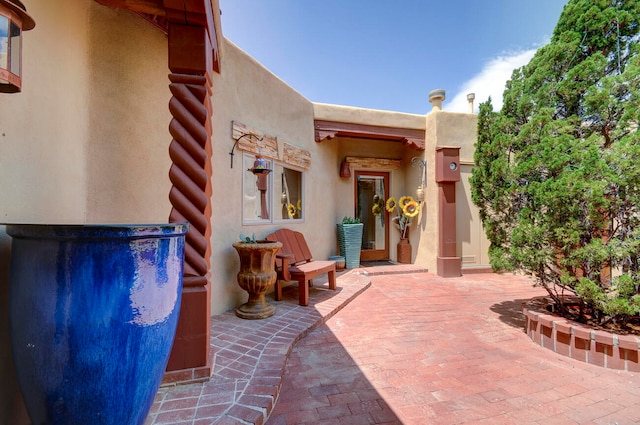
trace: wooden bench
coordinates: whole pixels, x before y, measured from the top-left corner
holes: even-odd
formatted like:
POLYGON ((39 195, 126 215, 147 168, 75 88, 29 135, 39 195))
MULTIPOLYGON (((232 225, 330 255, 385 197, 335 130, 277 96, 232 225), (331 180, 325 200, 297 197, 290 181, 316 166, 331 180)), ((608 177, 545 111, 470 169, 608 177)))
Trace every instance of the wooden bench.
POLYGON ((314 261, 304 237, 302 233, 288 229, 280 229, 265 238, 270 241, 280 241, 283 245, 276 255, 276 269, 278 276, 275 286, 275 300, 282 300, 282 284, 287 283, 298 282, 299 294, 299 304, 304 306, 308 305, 309 299, 309 286, 313 284, 312 279, 325 273, 328 274, 329 289, 336 290, 336 266, 335 261, 314 261))

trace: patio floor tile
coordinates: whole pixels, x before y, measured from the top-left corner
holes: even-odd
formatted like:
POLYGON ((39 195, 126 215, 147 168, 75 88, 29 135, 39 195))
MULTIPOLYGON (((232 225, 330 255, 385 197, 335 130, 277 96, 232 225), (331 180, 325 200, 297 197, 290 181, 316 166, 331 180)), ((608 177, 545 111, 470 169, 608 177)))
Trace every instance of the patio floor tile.
POLYGON ((274 317, 258 321, 239 320, 232 311, 212 318, 212 346, 216 360, 214 377, 208 382, 161 388, 145 425, 176 424, 202 425, 251 424, 277 425, 412 424, 624 424, 640 422, 640 373, 607 370, 562 356, 533 343, 524 332, 524 318, 519 309, 523 301, 546 293, 526 278, 512 275, 471 274, 456 278, 443 279, 408 264, 357 269, 338 273, 338 291, 329 291, 326 282, 318 281, 310 294, 310 306, 297 306, 297 287, 284 287, 284 301, 271 303, 278 308, 274 317))

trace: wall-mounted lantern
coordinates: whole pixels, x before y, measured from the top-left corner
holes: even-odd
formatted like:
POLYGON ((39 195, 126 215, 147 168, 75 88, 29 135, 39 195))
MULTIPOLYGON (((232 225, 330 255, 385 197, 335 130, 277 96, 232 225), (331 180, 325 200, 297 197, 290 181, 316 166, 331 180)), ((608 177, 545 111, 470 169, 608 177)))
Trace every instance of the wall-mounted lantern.
POLYGON ((267 168, 268 164, 267 160, 262 156, 259 153, 256 157, 255 162, 254 160, 253 168, 248 169, 248 171, 250 171, 255 175, 265 175, 272 171, 272 170, 267 168))
POLYGON ((35 28, 35 21, 27 14, 25 6, 18 0, 0 0, 0 92, 7 93, 15 93, 21 91, 22 82, 21 77, 22 55, 22 31, 27 31, 35 28))
POLYGON ((346 159, 341 163, 340 170, 340 177, 344 178, 348 178, 351 177, 351 172, 349 162, 348 163, 346 159))
POLYGON ((252 168, 247 169, 256 176, 257 182, 257 188, 260 193, 261 217, 263 219, 269 219, 269 214, 267 197, 268 185, 268 174, 273 170, 268 168, 268 162, 261 154, 257 154, 252 168))
POLYGON ((411 160, 412 166, 416 167, 416 163, 421 169, 421 173, 420 184, 416 190, 416 200, 421 203, 425 201, 425 189, 427 184, 426 177, 426 168, 427 166, 426 161, 419 157, 413 157, 411 160))
MULTIPOLYGON (((251 133, 245 133, 240 136, 236 139, 231 151, 229 153, 231 157, 231 168, 233 168, 233 159, 235 154, 234 151, 241 139, 245 137, 249 137, 250 139, 254 137, 256 138, 258 142, 263 140, 263 137, 258 138, 255 134, 251 133)), ((262 159, 263 162, 258 162, 258 157, 262 158, 262 156, 258 154, 256 158, 253 169, 249 169, 250 172, 257 168, 255 164, 258 164, 258 170, 261 164, 266 164, 266 160, 262 159)), ((259 174, 262 172, 256 173, 253 174, 259 174)), ((266 168, 265 166, 261 168, 266 168)))

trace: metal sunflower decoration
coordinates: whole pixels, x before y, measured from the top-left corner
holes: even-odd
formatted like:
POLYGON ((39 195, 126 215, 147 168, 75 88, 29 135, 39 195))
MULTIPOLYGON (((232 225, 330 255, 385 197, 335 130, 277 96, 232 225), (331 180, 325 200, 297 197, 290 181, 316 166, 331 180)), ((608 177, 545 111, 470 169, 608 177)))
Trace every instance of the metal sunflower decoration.
POLYGON ((393 197, 388 198, 385 205, 386 209, 389 213, 396 213, 396 217, 391 220, 396 224, 401 234, 401 238, 407 238, 408 230, 412 222, 412 218, 417 216, 420 211, 420 207, 417 201, 416 202, 412 196, 402 196, 398 201, 393 197))
POLYGON ((290 218, 294 218, 297 212, 296 206, 292 203, 289 203, 287 207, 287 212, 290 218))

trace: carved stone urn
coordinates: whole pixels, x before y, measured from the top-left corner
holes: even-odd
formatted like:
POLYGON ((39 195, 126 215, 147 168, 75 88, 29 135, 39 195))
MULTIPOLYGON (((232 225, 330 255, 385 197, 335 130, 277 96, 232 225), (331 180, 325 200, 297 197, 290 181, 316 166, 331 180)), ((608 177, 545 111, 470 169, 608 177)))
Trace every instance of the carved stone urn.
POLYGON ((277 276, 274 265, 277 251, 282 247, 282 242, 259 241, 255 242, 237 242, 233 244, 240 258, 240 270, 237 275, 238 285, 250 295, 247 302, 236 309, 236 315, 245 319, 263 319, 271 316, 275 313, 276 309, 266 301, 266 293, 275 283, 277 276))

